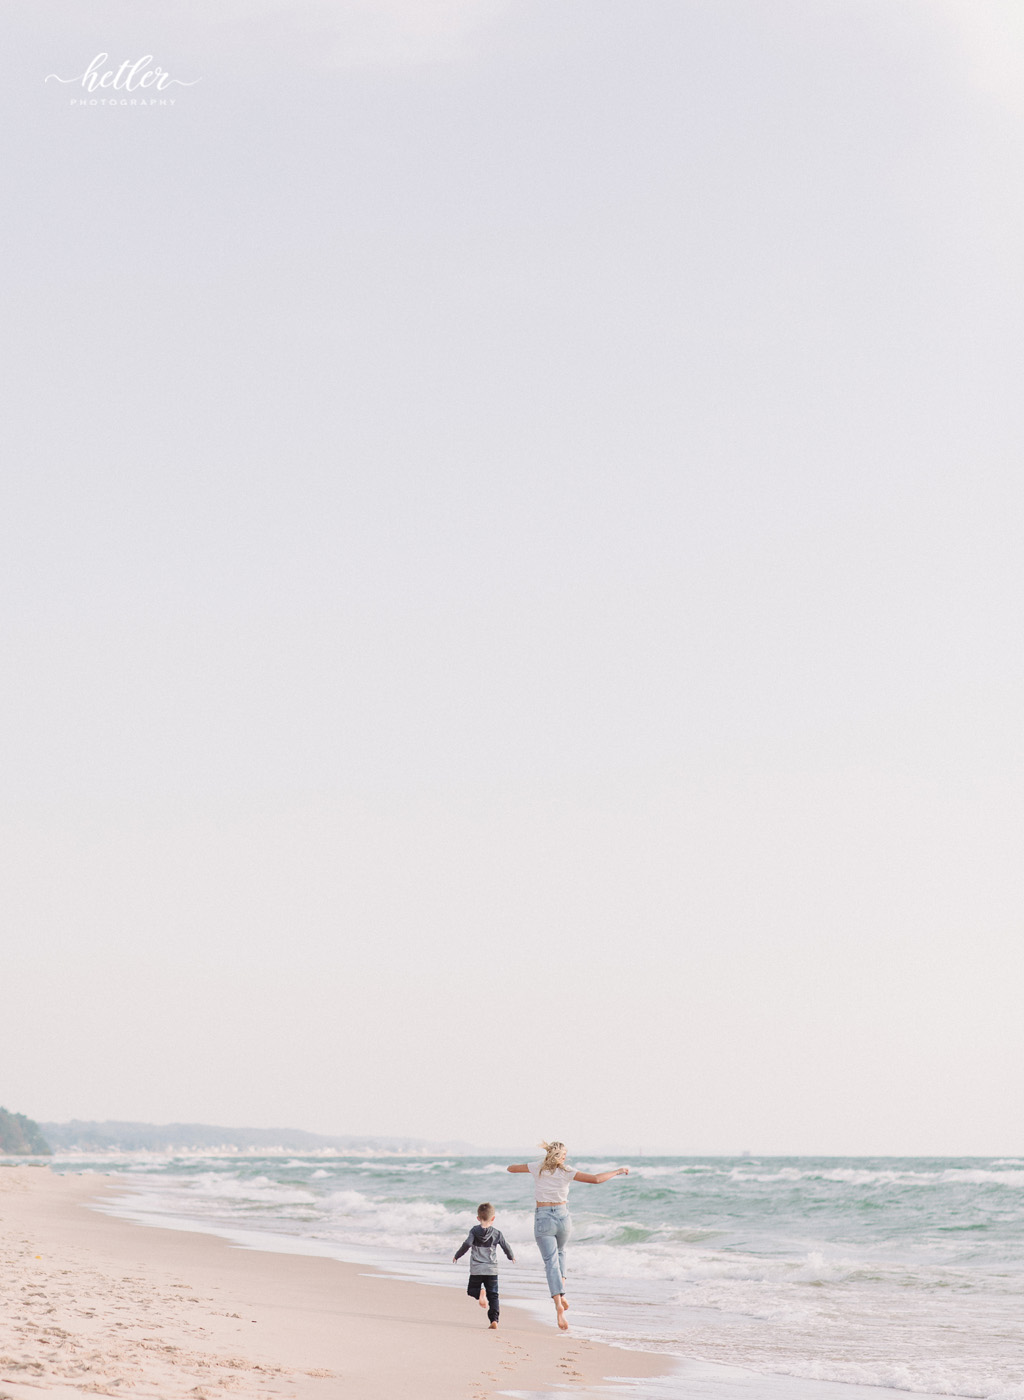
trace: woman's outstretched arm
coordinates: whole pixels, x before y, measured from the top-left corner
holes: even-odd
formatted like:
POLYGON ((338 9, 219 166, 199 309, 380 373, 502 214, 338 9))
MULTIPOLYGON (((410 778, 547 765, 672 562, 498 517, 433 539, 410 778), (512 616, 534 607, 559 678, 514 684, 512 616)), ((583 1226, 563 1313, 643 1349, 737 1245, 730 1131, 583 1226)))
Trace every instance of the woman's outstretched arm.
MULTIPOLYGON (((630 1172, 627 1166, 598 1174, 579 1172, 575 1173, 573 1180, 590 1184, 601 1184, 618 1175, 626 1175, 630 1172)), ((514 1170, 511 1166, 508 1170, 514 1170)))
POLYGON ((515 1164, 507 1166, 507 1171, 513 1173, 523 1173, 529 1171, 529 1166, 525 1163, 520 1164, 515 1164))

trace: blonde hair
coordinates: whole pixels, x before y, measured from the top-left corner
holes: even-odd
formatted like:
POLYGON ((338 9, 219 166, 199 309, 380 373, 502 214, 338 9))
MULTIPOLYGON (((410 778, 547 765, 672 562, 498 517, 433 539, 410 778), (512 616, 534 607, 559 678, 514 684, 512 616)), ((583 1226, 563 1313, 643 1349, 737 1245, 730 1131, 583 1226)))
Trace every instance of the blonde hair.
POLYGON ((551 1142, 543 1141, 539 1144, 545 1151, 545 1157, 537 1174, 547 1171, 553 1173, 558 1167, 563 1166, 567 1151, 565 1144, 556 1140, 551 1142))

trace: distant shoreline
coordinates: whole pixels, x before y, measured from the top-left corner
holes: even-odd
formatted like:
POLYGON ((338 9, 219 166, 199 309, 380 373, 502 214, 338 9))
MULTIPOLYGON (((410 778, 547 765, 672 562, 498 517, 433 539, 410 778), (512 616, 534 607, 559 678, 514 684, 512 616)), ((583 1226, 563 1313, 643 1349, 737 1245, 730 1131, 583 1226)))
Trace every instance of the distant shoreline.
POLYGON ((65 1122, 40 1122, 39 1127, 53 1151, 83 1153, 141 1151, 172 1152, 299 1152, 308 1154, 326 1150, 349 1155, 384 1153, 404 1155, 447 1154, 471 1155, 482 1151, 476 1145, 460 1140, 427 1140, 407 1135, 355 1134, 320 1134, 299 1129, 275 1127, 269 1129, 190 1123, 157 1124, 122 1120, 72 1120, 65 1122))

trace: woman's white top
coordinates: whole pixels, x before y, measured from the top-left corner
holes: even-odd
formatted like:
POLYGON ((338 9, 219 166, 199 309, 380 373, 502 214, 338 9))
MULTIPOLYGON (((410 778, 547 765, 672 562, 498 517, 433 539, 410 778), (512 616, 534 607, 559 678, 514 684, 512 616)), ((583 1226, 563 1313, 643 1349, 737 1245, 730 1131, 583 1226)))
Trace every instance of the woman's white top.
POLYGON ((565 1166, 555 1168, 554 1171, 546 1171, 541 1175, 544 1158, 537 1162, 528 1164, 528 1169, 535 1182, 535 1198, 537 1203, 552 1204, 567 1204, 569 1186, 576 1173, 576 1168, 565 1166))

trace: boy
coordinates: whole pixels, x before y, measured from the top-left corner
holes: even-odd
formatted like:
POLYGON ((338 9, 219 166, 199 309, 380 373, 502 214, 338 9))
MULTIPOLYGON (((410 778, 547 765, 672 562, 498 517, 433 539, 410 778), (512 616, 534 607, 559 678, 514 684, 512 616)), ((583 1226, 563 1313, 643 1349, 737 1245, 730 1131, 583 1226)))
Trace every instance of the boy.
POLYGON ((457 1262, 466 1251, 470 1250, 470 1272, 467 1290, 469 1296, 479 1301, 481 1307, 487 1307, 490 1330, 498 1327, 499 1309, 497 1250, 500 1246, 510 1261, 515 1262, 512 1252, 502 1233, 493 1226, 496 1212, 491 1203, 483 1203, 477 1209, 478 1224, 472 1227, 466 1239, 454 1256, 453 1262, 457 1262), (481 1287, 485 1290, 486 1298, 481 1297, 481 1287))

